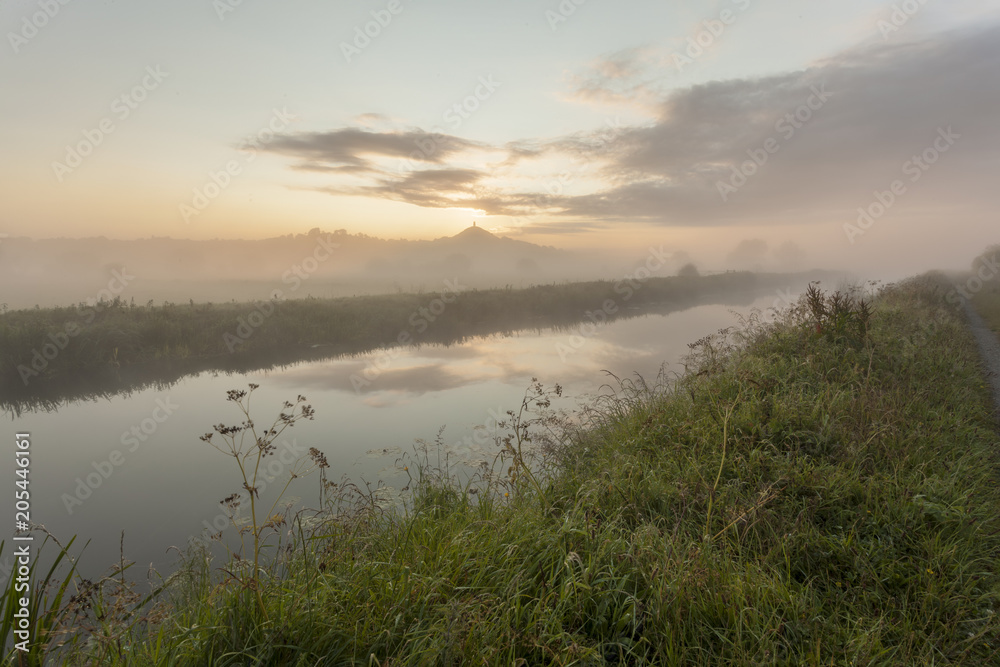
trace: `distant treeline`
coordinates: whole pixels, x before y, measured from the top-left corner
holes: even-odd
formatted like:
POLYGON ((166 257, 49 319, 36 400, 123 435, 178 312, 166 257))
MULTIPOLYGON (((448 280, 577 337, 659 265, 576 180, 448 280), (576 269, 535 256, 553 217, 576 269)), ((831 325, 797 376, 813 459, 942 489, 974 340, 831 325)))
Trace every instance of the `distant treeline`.
POLYGON ((92 395, 117 393, 207 370, 248 371, 299 361, 368 351, 389 346, 429 343, 454 344, 473 336, 511 333, 519 330, 569 326, 595 318, 617 319, 652 312, 669 312, 705 303, 746 304, 763 292, 802 288, 818 274, 757 274, 736 272, 709 276, 685 276, 545 285, 522 289, 463 290, 461 284, 451 284, 451 291, 381 295, 327 299, 278 300, 238 303, 137 305, 120 299, 70 307, 10 311, 0 316, 0 400, 7 408, 92 395))

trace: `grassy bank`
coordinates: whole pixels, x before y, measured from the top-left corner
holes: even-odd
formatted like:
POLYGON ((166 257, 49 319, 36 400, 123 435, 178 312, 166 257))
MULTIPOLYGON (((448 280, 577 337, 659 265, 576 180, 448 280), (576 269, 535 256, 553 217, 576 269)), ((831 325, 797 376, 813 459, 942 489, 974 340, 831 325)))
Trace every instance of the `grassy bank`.
POLYGON ((14 404, 39 398, 54 400, 95 393, 119 391, 206 370, 248 371, 296 361, 369 351, 383 347, 424 343, 457 343, 471 336, 504 333, 531 328, 568 326, 584 321, 588 311, 600 311, 606 302, 615 304, 607 319, 635 316, 643 307, 671 311, 706 303, 750 303, 755 296, 805 282, 804 276, 733 273, 710 276, 651 278, 539 286, 521 290, 505 289, 456 291, 437 294, 398 294, 329 299, 308 299, 247 303, 138 305, 119 300, 75 307, 11 311, 0 315, 0 403, 14 404))
MULTIPOLYGON (((433 466, 433 449, 399 462, 412 476, 405 516, 382 508, 369 490, 344 483, 326 488, 337 517, 314 524, 303 516, 273 519, 283 548, 247 586, 244 561, 213 564, 194 556, 158 599, 120 622, 90 619, 96 638, 79 653, 106 665, 495 665, 998 664, 1000 660, 1000 504, 998 438, 974 343, 946 298, 949 286, 924 277, 884 291, 873 305, 813 293, 774 326, 753 322, 692 344, 691 372, 670 387, 626 383, 585 412, 582 426, 558 425, 542 413, 514 414, 496 445, 501 458, 469 480, 433 466)), ((74 601, 76 618, 88 618, 90 608, 112 609, 108 594, 93 585, 74 601)), ((548 391, 536 387, 526 398, 527 408, 545 406, 548 391)))
POLYGON ((975 309, 983 318, 994 332, 1000 334, 1000 265, 1000 243, 990 247, 972 262, 970 273, 956 278, 956 287, 951 293, 951 301, 960 303, 966 300, 970 300, 975 309))
POLYGON ((1000 334, 1000 275, 994 281, 972 297, 972 303, 976 310, 984 319, 993 331, 1000 334))

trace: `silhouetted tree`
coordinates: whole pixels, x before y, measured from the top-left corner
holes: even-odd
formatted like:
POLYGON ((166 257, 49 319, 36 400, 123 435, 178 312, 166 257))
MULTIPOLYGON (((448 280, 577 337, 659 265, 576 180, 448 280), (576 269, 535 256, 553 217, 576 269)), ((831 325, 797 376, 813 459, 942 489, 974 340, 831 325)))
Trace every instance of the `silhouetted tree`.
POLYGON ((680 277, 698 277, 700 274, 696 266, 692 263, 687 263, 680 268, 676 274, 680 277))

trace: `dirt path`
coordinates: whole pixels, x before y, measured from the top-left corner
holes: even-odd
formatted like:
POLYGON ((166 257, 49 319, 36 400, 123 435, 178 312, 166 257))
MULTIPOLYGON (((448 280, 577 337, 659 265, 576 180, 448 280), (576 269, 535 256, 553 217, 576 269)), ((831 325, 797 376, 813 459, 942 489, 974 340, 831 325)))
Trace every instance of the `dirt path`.
POLYGON ((996 405, 995 414, 1000 421, 1000 340, 968 302, 965 302, 965 309, 968 322, 980 349, 980 354, 985 373, 991 384, 996 405))

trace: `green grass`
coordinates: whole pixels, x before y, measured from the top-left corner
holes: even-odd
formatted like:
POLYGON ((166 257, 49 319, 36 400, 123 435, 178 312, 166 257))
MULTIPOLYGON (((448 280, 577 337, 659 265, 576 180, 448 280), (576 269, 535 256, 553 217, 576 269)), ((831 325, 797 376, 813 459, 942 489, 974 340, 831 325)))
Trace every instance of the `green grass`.
POLYGON ((994 332, 1000 334, 1000 275, 996 279, 996 284, 989 284, 982 290, 973 296, 972 303, 976 310, 983 318, 994 332))
POLYGON ((951 295, 951 300, 961 302, 971 297, 972 304, 994 332, 1000 334, 1000 274, 997 269, 997 262, 1000 258, 1000 244, 994 244, 985 251, 972 262, 971 272, 956 279, 956 288, 951 295))
MULTIPOLYGON (((317 524, 290 515, 281 528, 286 548, 266 559, 258 591, 219 569, 235 567, 194 553, 159 597, 165 611, 118 642, 78 643, 75 661, 106 665, 773 665, 1000 665, 1000 505, 998 436, 974 341, 946 296, 951 286, 929 276, 884 290, 872 304, 820 295, 805 299, 774 326, 755 319, 692 344, 691 372, 671 385, 626 381, 561 430, 547 414, 511 414, 497 464, 470 477, 432 466, 433 446, 403 461, 412 477, 404 513, 383 509, 370 490, 344 483, 329 487, 331 514, 317 524)), ((551 392, 533 386, 525 406, 544 404, 551 392)))

